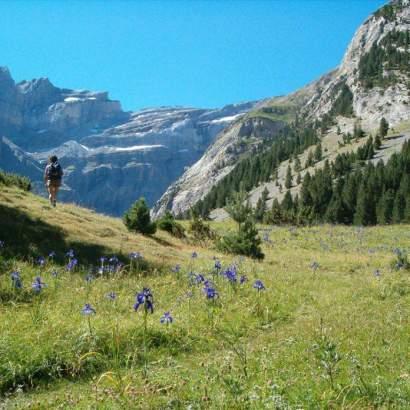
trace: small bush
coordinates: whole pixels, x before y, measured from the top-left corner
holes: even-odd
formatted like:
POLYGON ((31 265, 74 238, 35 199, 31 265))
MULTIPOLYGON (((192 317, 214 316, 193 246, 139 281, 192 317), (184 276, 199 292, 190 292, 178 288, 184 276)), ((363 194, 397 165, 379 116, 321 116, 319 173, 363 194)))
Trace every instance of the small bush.
POLYGON ((30 191, 31 189, 31 182, 29 178, 23 176, 17 175, 19 174, 8 173, 0 170, 0 184, 2 184, 8 186, 15 186, 26 191, 30 191))
POLYGON ((174 216, 169 211, 165 211, 167 212, 157 221, 157 227, 160 229, 170 233, 172 235, 178 238, 184 238, 185 236, 185 230, 183 226, 175 220, 174 216))
POLYGON ((205 223, 203 219, 197 215, 193 214, 192 217, 193 217, 190 223, 189 230, 190 232, 193 236, 195 240, 200 241, 213 240, 217 237, 216 236, 215 232, 210 228, 209 224, 205 223))
POLYGON ((144 198, 140 198, 139 200, 134 203, 128 211, 124 214, 123 219, 124 223, 129 230, 141 233, 145 235, 153 235, 156 231, 156 224, 153 222, 151 222, 150 211, 148 207, 144 198))
POLYGON ((252 220, 249 219, 242 223, 237 232, 225 235, 218 243, 218 248, 222 251, 251 257, 257 259, 263 259, 264 255, 261 250, 261 240, 258 235, 258 232, 252 220))

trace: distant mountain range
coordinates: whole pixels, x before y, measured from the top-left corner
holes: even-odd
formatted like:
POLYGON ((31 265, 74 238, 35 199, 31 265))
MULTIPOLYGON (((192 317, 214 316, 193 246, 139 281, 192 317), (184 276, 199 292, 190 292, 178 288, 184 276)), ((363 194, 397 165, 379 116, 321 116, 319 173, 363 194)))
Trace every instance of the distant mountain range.
POLYGON ((163 194, 169 185, 182 175, 185 169, 198 160, 220 131, 255 106, 253 102, 227 106, 220 109, 201 109, 170 107, 148 109, 133 113, 122 111, 119 101, 110 101, 106 92, 61 89, 54 86, 45 78, 15 84, 7 68, 0 68, 0 168, 29 176, 33 181, 35 190, 42 193, 42 170, 49 155, 56 154, 60 159, 65 171, 64 183, 60 197, 65 201, 78 203, 108 214, 121 215, 139 196, 144 196, 152 206, 163 194))

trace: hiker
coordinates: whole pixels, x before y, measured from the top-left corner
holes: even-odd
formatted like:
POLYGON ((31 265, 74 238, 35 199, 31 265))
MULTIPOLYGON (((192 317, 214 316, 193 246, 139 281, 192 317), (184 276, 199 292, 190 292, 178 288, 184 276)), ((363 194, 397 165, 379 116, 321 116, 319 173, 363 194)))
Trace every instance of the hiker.
POLYGON ((50 204, 54 207, 56 206, 56 199, 58 191, 61 185, 63 173, 62 167, 58 162, 58 157, 54 155, 49 157, 48 164, 45 169, 44 176, 44 181, 48 189, 49 195, 50 204))

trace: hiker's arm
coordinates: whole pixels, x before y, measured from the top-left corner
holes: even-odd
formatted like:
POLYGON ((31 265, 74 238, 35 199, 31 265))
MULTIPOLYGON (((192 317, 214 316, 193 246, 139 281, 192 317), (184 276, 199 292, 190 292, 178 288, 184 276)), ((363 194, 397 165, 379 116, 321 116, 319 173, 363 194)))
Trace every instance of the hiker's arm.
POLYGON ((45 185, 47 182, 47 168, 46 166, 43 177, 45 185))

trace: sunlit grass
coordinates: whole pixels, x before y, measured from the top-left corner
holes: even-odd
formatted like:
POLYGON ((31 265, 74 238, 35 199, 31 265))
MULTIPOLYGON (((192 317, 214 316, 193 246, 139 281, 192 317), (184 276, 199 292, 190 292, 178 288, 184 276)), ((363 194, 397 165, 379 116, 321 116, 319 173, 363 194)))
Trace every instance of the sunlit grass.
MULTIPOLYGON (((128 233, 120 221, 67 205, 62 205, 54 212, 41 200, 30 196, 28 213, 62 227, 68 238, 102 244, 108 255, 139 251, 152 264, 147 271, 130 271, 126 266, 121 272, 96 278, 88 284, 85 279, 90 267, 80 259, 80 270, 67 272, 64 264, 42 268, 21 259, 3 261, 0 290, 0 386, 4 408, 119 408, 212 408, 216 409, 315 408, 408 408, 410 404, 410 272, 390 270, 395 248, 410 250, 410 229, 406 225, 368 228, 322 226, 309 228, 261 227, 265 260, 261 262, 216 253, 212 248, 203 248, 160 233, 156 240, 128 233), (143 310, 134 311, 135 295, 145 287, 149 287, 154 295, 155 312, 147 315, 147 353, 144 349, 143 310), (238 274, 248 276, 244 284, 231 285, 222 275, 215 274, 213 256, 218 256, 224 269, 234 262, 239 266, 238 274), (202 274, 213 281, 220 297, 214 301, 206 300, 202 285, 190 285, 189 271, 202 274), (12 289, 9 274, 14 268, 20 271, 25 291, 20 294, 12 289), (30 289, 33 278, 39 275, 48 286, 35 296, 30 289), (89 302, 97 313, 90 317, 91 328, 80 310, 89 302), (159 322, 165 311, 171 312, 175 322, 167 326, 159 322), (262 280, 267 290, 259 292, 252 287, 256 279, 262 280), (183 267, 178 274, 170 270, 177 262, 183 267), (111 292, 116 292, 115 301, 106 297, 111 292), (106 229, 110 229, 110 236, 100 235, 106 229), (59 273, 56 278, 51 274, 56 268, 59 273), (199 258, 190 257, 194 249, 199 258)), ((0 203, 20 206, 27 197, 20 198, 19 191, 0 192, 0 203)), ((215 230, 222 232, 235 226, 231 222, 211 224, 215 230)))

